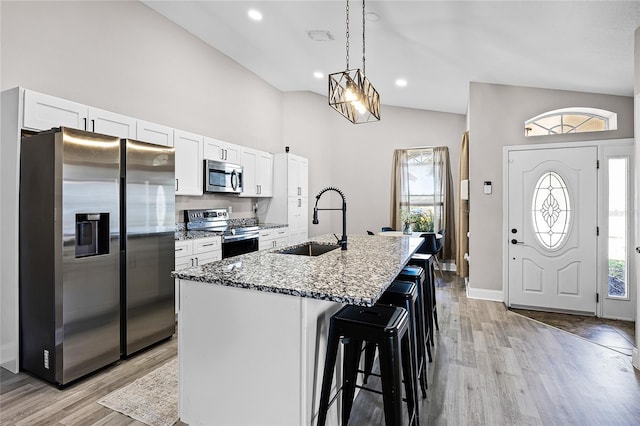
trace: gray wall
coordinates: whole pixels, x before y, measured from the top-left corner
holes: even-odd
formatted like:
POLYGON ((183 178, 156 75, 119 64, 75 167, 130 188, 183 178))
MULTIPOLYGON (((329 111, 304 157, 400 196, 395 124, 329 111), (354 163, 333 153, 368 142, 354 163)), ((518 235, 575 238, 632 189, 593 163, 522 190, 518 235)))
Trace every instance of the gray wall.
MULTIPOLYGON (((457 173, 459 142, 464 126, 464 116, 383 106, 383 122, 354 126, 328 107, 325 96, 304 92, 282 93, 230 59, 139 2, 12 2, 2 1, 2 57, 0 85, 3 90, 18 85, 48 94, 239 144, 272 152, 284 152, 284 146, 290 146, 290 152, 310 158, 310 194, 315 195, 325 186, 336 185, 347 193, 349 210, 349 232, 364 233, 366 229, 376 230, 389 222, 388 192, 390 185, 391 154, 394 148, 436 145, 450 145, 453 170, 457 173)), ((177 196, 177 220, 182 221, 182 210, 189 208, 233 207, 232 217, 252 217, 254 200, 215 195, 199 197, 177 196)), ((310 235, 340 231, 340 215, 324 212, 319 225, 310 226, 310 235)), ((322 198, 322 205, 335 205, 338 201, 322 198)))
POLYGON ((469 115, 470 131, 470 249, 470 269, 469 282, 471 289, 502 290, 502 253, 503 211, 503 146, 623 138, 633 137, 633 98, 629 97, 478 83, 471 83, 469 115), (524 121, 546 111, 574 106, 586 106, 618 112, 618 130, 613 131, 524 138, 524 121), (493 191, 491 195, 483 194, 483 181, 493 181, 493 191))
MULTIPOLYGON (((316 93, 285 93, 284 112, 285 121, 284 132, 285 145, 291 146, 291 151, 310 158, 310 207, 315 203, 315 195, 326 186, 336 186, 346 194, 348 233, 364 234, 367 230, 379 231, 381 226, 389 226, 389 215, 392 157, 394 149, 427 146, 449 146, 453 176, 457 180, 460 142, 465 126, 465 116, 461 115, 387 106, 381 108, 382 118, 380 122, 354 125, 327 106, 327 98, 316 93)), ((309 233, 313 236, 328 232, 341 233, 341 212, 324 212, 319 213, 320 225, 309 225, 309 233)), ((319 202, 319 207, 340 207, 340 198, 329 191, 319 202)))

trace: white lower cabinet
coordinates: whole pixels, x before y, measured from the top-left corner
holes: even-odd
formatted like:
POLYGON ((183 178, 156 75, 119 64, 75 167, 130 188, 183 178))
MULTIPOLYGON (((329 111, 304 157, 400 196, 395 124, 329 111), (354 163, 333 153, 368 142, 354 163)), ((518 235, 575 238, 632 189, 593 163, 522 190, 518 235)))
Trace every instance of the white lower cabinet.
POLYGON ((308 214, 309 210, 308 205, 308 198, 304 197, 288 197, 288 219, 287 221, 289 225, 289 244, 295 244, 306 241, 308 237, 308 214))
POLYGON ((289 233, 288 227, 282 227, 278 228, 273 228, 260 230, 259 243, 259 250, 263 250, 284 247, 288 245, 289 233))
MULTIPOLYGON (((175 270, 201 265, 222 259, 221 236, 211 237, 198 239, 177 241, 175 243, 175 270)), ((179 292, 178 280, 176 278, 175 283, 175 307, 176 313, 178 312, 179 292)))

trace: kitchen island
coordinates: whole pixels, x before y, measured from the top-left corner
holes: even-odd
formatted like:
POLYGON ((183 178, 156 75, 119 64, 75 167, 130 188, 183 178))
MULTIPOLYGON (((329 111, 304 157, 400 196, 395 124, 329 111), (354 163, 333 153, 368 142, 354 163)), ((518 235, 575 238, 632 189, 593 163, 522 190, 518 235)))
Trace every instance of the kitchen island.
MULTIPOLYGON (((422 242, 422 238, 390 237, 349 235, 349 250, 334 249, 316 257, 281 253, 282 249, 250 253, 205 265, 173 272, 180 281, 178 349, 179 367, 179 408, 181 420, 191 425, 315 425, 322 375, 329 318, 345 304, 372 306, 402 269, 422 242)), ((311 239, 323 245, 336 243, 332 234, 311 239)), ((338 423, 337 404, 333 404, 327 424, 338 423)))

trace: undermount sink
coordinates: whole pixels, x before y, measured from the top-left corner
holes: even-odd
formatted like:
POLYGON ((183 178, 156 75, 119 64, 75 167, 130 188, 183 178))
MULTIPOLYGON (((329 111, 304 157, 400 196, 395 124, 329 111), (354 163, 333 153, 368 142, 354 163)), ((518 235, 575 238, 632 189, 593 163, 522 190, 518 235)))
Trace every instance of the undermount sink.
POLYGON ((321 243, 310 241, 312 242, 306 242, 300 245, 278 251, 277 253, 286 254, 300 255, 305 256, 318 256, 341 247, 340 245, 321 243))

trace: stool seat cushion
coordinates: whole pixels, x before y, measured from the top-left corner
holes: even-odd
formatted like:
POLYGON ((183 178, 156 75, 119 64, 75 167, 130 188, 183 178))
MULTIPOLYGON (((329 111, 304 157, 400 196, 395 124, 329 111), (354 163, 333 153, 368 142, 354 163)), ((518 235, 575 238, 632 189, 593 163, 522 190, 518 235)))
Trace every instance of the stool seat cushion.
POLYGON ((363 307, 352 305, 347 305, 335 314, 334 313, 333 319, 342 323, 356 325, 367 328, 397 328, 402 321, 406 321, 406 310, 389 306, 383 306, 375 305, 371 307, 363 307))

